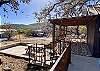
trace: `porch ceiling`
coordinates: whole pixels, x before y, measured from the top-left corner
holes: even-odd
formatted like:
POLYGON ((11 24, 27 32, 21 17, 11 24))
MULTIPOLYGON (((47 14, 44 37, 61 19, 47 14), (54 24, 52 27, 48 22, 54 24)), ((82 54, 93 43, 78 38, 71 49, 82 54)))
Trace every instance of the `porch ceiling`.
POLYGON ((67 18, 53 19, 49 19, 50 23, 58 25, 69 26, 83 25, 86 25, 91 23, 89 22, 93 22, 95 17, 99 16, 98 15, 94 15, 92 16, 86 16, 78 17, 74 17, 67 19, 67 18))

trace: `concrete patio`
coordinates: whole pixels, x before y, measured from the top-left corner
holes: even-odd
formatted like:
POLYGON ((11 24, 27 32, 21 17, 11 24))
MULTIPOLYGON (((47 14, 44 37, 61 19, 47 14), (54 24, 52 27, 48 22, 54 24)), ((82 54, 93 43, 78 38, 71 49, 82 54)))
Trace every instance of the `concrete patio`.
POLYGON ((71 59, 72 62, 69 66, 69 67, 68 71, 100 71, 100 61, 99 63, 100 58, 87 57, 83 56, 76 55, 72 55, 72 61, 71 59))

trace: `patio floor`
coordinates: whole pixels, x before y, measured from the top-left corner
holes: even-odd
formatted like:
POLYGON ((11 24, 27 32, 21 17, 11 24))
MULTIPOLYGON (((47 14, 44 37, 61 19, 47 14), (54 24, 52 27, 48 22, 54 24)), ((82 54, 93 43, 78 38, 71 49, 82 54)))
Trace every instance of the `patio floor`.
POLYGON ((69 66, 69 67, 68 71, 100 71, 100 58, 96 58, 83 56, 76 55, 72 55, 72 61, 71 59, 72 62, 69 66))

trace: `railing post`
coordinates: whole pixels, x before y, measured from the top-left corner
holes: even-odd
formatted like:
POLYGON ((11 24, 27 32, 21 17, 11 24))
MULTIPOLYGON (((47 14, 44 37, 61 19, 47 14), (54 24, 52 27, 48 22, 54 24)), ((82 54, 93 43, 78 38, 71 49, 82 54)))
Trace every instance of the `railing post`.
POLYGON ((0 60, 0 66, 2 63, 1 58, 0 60))
POLYGON ((44 64, 46 64, 46 46, 44 44, 44 64))
POLYGON ((60 56, 61 54, 61 39, 60 41, 60 56))
POLYGON ((55 53, 55 52, 54 48, 55 50, 55 24, 53 24, 53 30, 52 34, 53 38, 52 37, 53 43, 53 58, 55 53))
POLYGON ((36 54, 37 52, 37 42, 36 44, 36 54))
POLYGON ((69 47, 69 61, 70 59, 69 63, 71 64, 71 42, 70 40, 69 47))
POLYGON ((28 50, 29 58, 29 63, 30 65, 31 55, 31 50, 29 49, 33 46, 28 46, 28 48, 29 52, 28 50))

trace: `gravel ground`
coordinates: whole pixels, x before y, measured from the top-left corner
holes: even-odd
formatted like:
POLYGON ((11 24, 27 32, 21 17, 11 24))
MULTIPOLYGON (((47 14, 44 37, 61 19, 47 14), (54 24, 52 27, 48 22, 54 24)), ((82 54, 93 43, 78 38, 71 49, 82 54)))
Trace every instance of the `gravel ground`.
POLYGON ((72 54, 84 56, 91 56, 92 55, 87 44, 88 43, 83 43, 79 42, 81 43, 77 42, 76 43, 72 43, 71 46, 71 50, 72 54))
MULTIPOLYGON (((12 71, 26 71, 27 67, 28 61, 24 60, 25 59, 20 59, 12 57, 6 56, 0 54, 0 58, 3 63, 0 65, 0 71, 4 71, 5 68, 10 68, 11 70, 12 71)), ((24 43, 31 43, 36 44, 34 43, 43 44, 47 44, 51 42, 52 38, 50 36, 49 38, 45 37, 37 37, 33 38, 21 38, 21 42, 24 43)), ((19 40, 15 40, 13 41, 6 41, 0 42, 0 48, 4 46, 13 44, 17 42, 19 42, 19 40)))
POLYGON ((4 56, 0 56, 1 58, 2 63, 3 62, 0 66, 0 71, 4 71, 5 68, 10 68, 11 70, 12 71, 25 71, 27 68, 28 61, 21 59, 19 59, 11 57, 6 56, 2 55, 4 56))
MULTIPOLYGON (((10 71, 24 71, 28 68, 27 67, 28 62, 25 60, 12 57, 4 56, 5 55, 1 56, 0 57, 1 61, 3 62, 0 66, 0 71, 5 71, 3 69, 7 67, 8 67, 12 70, 10 71)), ((82 44, 83 46, 82 45, 81 47, 81 43, 76 43, 78 44, 73 43, 75 44, 72 44, 72 54, 80 55, 84 56, 91 55, 89 50, 86 44, 82 44)), ((21 39, 21 42, 29 42, 35 44, 36 43, 40 44, 39 43, 43 44, 47 44, 51 42, 52 38, 51 37, 47 38, 46 37, 40 38, 42 37, 39 37, 35 38, 25 38, 21 39)), ((14 43, 19 41, 6 41, 8 42, 4 41, 6 42, 1 42, 0 45, 4 46, 3 45, 14 43)))
POLYGON ((0 48, 2 48, 8 45, 19 43, 21 42, 22 43, 28 43, 37 44, 35 43, 42 44, 46 44, 46 45, 50 43, 52 40, 52 38, 50 37, 46 38, 48 37, 35 37, 31 38, 21 38, 21 40, 6 41, 0 42, 0 48))

